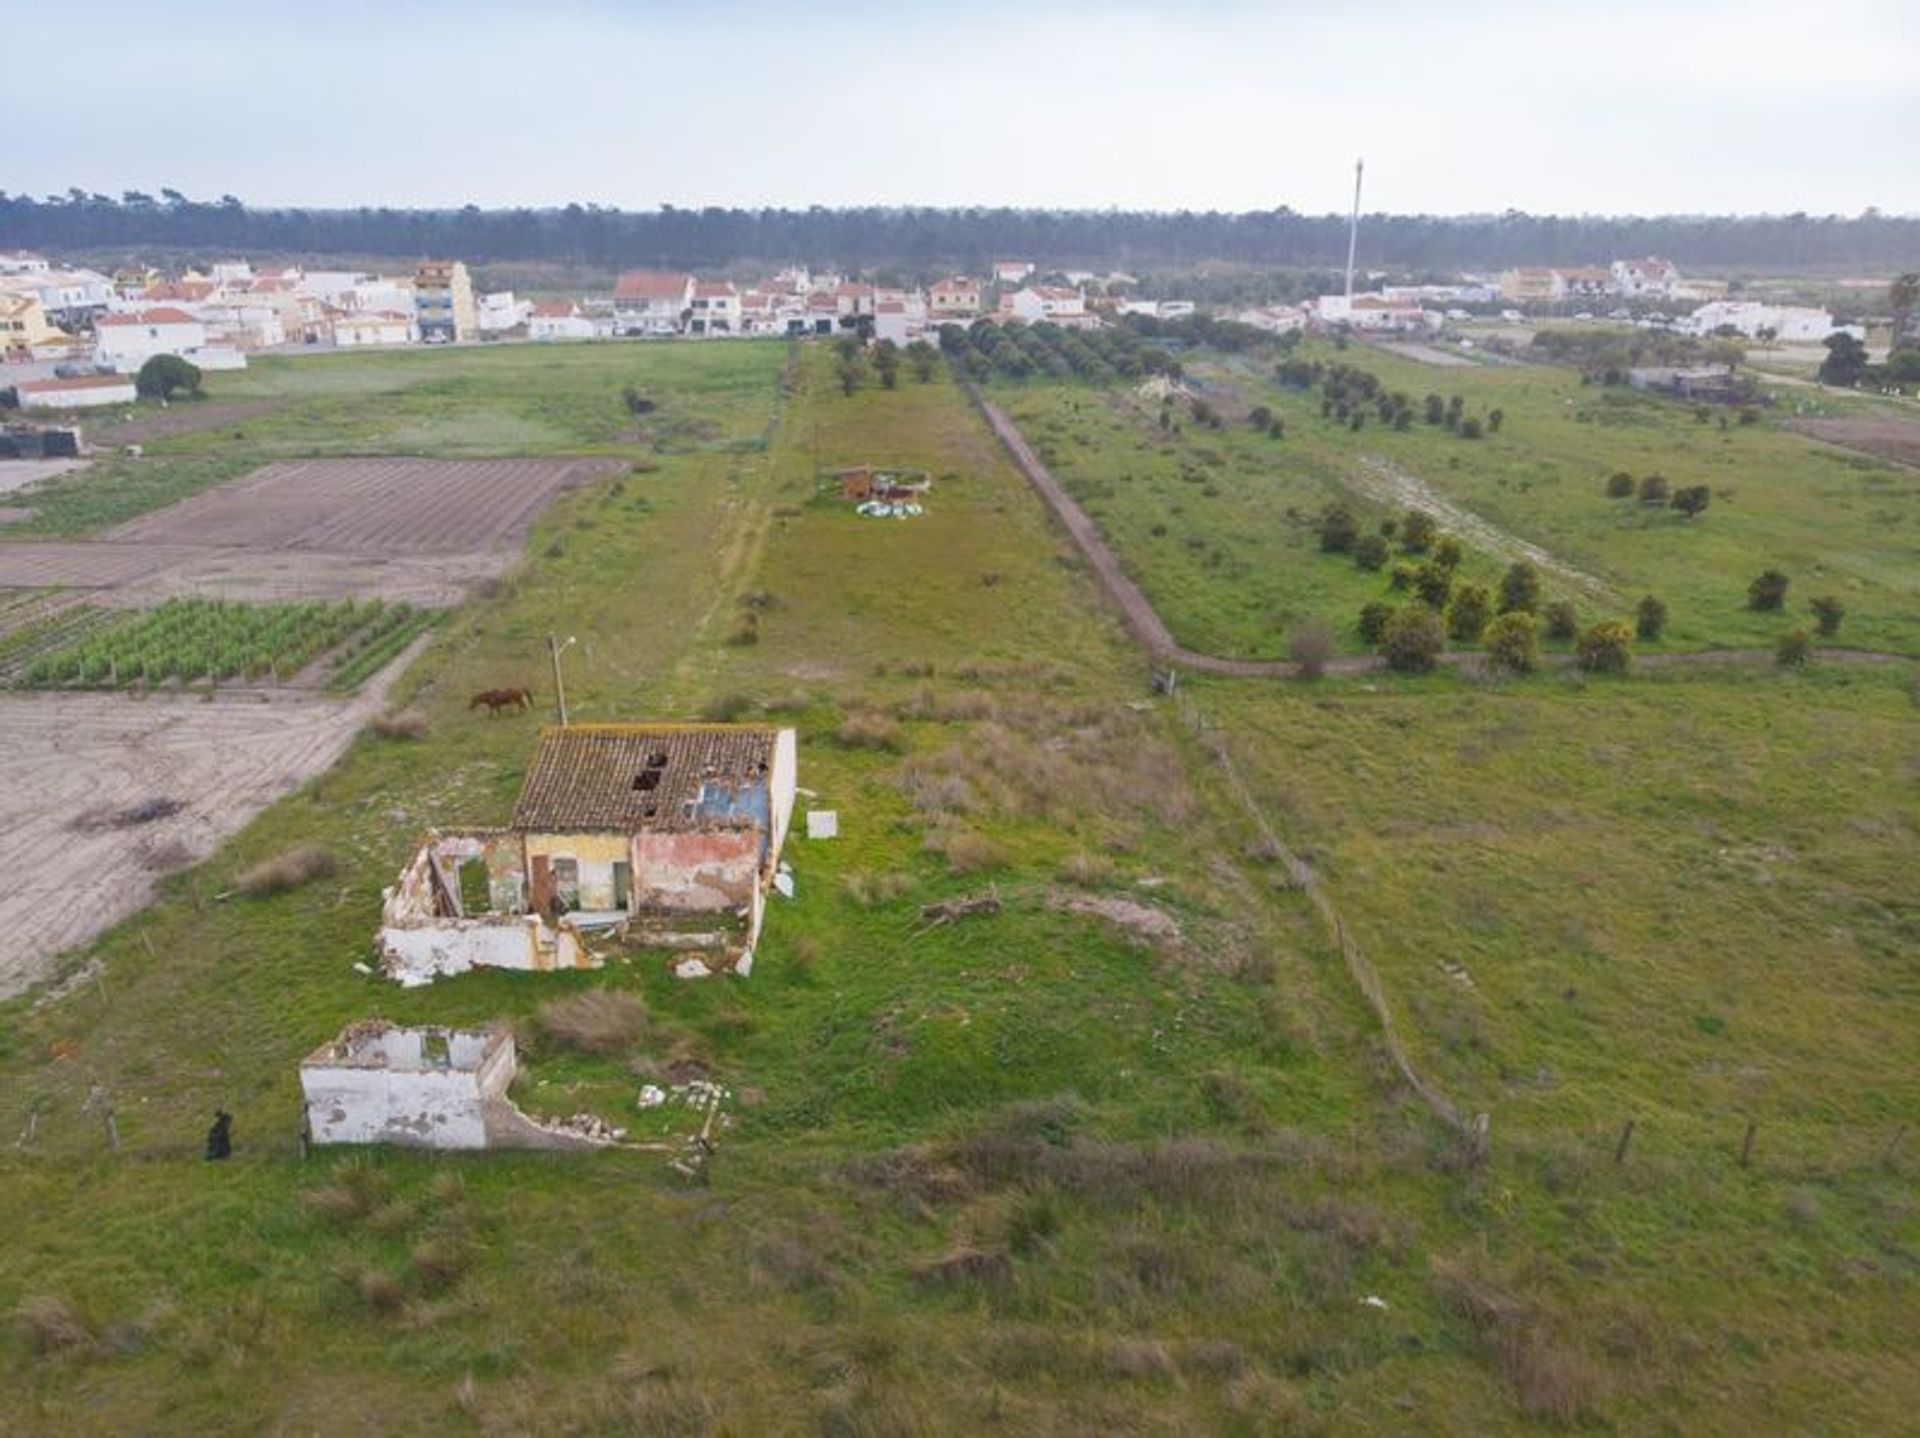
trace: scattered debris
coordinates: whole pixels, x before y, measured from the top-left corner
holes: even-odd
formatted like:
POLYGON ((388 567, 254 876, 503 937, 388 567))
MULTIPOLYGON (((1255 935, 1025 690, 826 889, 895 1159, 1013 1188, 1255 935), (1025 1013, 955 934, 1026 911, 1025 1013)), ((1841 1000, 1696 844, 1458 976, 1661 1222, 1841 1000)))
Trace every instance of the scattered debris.
POLYGON ((1385 1300, 1374 1294, 1367 1294, 1361 1300, 1361 1305, 1380 1310, 1386 1310, 1390 1307, 1385 1300))
POLYGON ((1475 987, 1473 979, 1465 967, 1451 960, 1440 958, 1436 963, 1441 972, 1449 978, 1465 987, 1470 989, 1475 987))
POLYGON ((806 835, 809 840, 822 839, 830 839, 838 837, 838 812, 833 810, 809 810, 806 814, 806 835))
POLYGON ((784 898, 791 900, 795 895, 795 886, 792 872, 784 868, 775 872, 773 880, 773 888, 784 898))
POLYGON ((1165 911, 1119 895, 1102 896, 1061 892, 1049 895, 1049 903, 1056 909, 1103 920, 1123 930, 1130 936, 1155 946, 1178 947, 1182 937, 1178 922, 1165 911))
POLYGON ((119 809, 94 809, 81 814, 71 823, 74 829, 84 832, 129 828, 156 822, 176 815, 186 807, 183 801, 167 797, 154 797, 134 805, 119 809))
POLYGON ((921 909, 922 933, 957 919, 979 915, 998 915, 1001 911, 1002 905, 996 886, 986 893, 966 896, 925 905, 921 909))

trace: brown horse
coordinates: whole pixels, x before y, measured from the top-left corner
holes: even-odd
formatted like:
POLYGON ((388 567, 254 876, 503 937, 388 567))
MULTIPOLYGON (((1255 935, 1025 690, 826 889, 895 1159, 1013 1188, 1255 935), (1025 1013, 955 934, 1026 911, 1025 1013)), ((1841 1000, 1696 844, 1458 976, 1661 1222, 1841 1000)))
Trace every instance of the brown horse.
POLYGON ((523 687, 492 689, 475 694, 470 701, 469 710, 485 706, 491 718, 503 709, 516 708, 529 711, 533 706, 532 690, 523 687))

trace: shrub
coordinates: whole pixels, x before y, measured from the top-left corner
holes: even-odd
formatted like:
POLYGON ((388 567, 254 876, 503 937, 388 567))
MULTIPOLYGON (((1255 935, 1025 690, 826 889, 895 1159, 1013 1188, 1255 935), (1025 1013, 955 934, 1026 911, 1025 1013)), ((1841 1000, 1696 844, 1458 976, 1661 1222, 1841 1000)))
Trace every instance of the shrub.
POLYGON ((999 845, 987 836, 972 830, 960 830, 947 836, 942 846, 949 866, 954 872, 963 874, 1000 866, 1006 862, 1006 855, 999 845))
POLYGON ((1482 421, 1476 417, 1467 417, 1461 421, 1459 429, 1460 436, 1464 439, 1477 440, 1481 438, 1483 433, 1482 421))
POLYGON ((1438 528, 1432 517, 1423 511, 1408 510, 1401 522, 1399 538, 1403 552, 1409 554, 1423 554, 1432 546, 1438 528))
POLYGON ((1664 477, 1658 474, 1651 474, 1641 479, 1638 486, 1638 498, 1643 504, 1654 505, 1663 505, 1668 502, 1669 493, 1668 484, 1664 477))
POLYGON ((1583 670, 1592 673, 1622 673, 1630 664, 1633 635, 1631 629, 1622 621, 1602 621, 1593 625, 1580 636, 1576 650, 1578 666, 1583 670))
POLYGON ((1458 539, 1450 535, 1442 535, 1434 545, 1432 563, 1450 571, 1457 569, 1464 556, 1463 547, 1458 539))
POLYGON ((648 1017, 645 1003, 635 994, 596 987, 541 1003, 537 1017, 541 1033, 555 1044, 584 1052, 603 1055, 619 1053, 629 1047, 644 1032, 648 1017))
POLYGON ((1539 622, 1533 614, 1516 610, 1498 616, 1488 624, 1481 636, 1489 666, 1499 670, 1516 674, 1530 673, 1537 667, 1539 660, 1538 634, 1539 622))
POLYGON ((1635 487, 1633 478, 1628 472, 1620 471, 1611 475, 1606 482, 1606 495, 1610 498, 1626 498, 1632 495, 1635 487))
POLYGON ((1484 585, 1466 584, 1454 593, 1446 612, 1449 637, 1456 642, 1471 643, 1477 640, 1491 618, 1493 609, 1491 592, 1484 585))
POLYGON ((26 1298, 13 1310, 14 1321, 36 1355, 47 1356, 91 1344, 94 1337, 93 1327, 82 1311, 69 1299, 54 1294, 41 1294, 26 1298))
POLYGON ((1336 503, 1325 506, 1318 522, 1319 542, 1322 550, 1331 553, 1343 553, 1351 550, 1357 536, 1357 526, 1351 510, 1345 504, 1336 503))
POLYGON ((900 724, 886 715, 875 712, 860 712, 848 716, 839 727, 835 735, 836 742, 845 747, 879 749, 897 752, 905 748, 905 734, 900 724))
POLYGON ((428 723, 424 714, 417 710, 411 709, 402 712, 377 715, 367 725, 368 730, 374 737, 386 740, 415 741, 423 739, 428 731, 428 723))
POLYGON ((747 647, 755 645, 760 641, 758 612, 747 610, 739 616, 726 638, 726 643, 735 647, 747 647))
POLYGON ((716 723, 732 723, 754 708, 753 700, 745 694, 730 693, 714 697, 702 709, 703 720, 716 723))
POLYGON ((1414 589, 1421 601, 1436 611, 1444 610, 1451 595, 1452 585, 1452 571, 1437 562, 1431 561, 1419 568, 1414 577, 1414 589))
POLYGON ((332 852, 320 846, 308 844, 295 847, 252 866, 237 876, 236 885, 241 892, 254 896, 266 896, 289 891, 316 879, 328 877, 338 872, 340 862, 332 852))
POLYGON ((1668 618, 1668 607, 1656 597, 1649 595, 1642 598, 1636 608, 1635 628, 1638 639, 1649 641, 1657 640, 1663 632, 1668 618))
POLYGON ((1419 566, 1406 563, 1395 563, 1389 572, 1389 585, 1394 591, 1405 591, 1411 589, 1419 572, 1419 566))
POLYGON ((1501 614, 1517 612, 1533 613, 1538 607, 1540 594, 1539 575, 1532 565, 1523 560, 1510 566, 1501 580, 1498 609, 1501 614))
POLYGON ((1680 512, 1690 521, 1707 508, 1710 502, 1711 492, 1707 485, 1695 485, 1682 488, 1675 492, 1670 502, 1673 509, 1680 512))
POLYGON ((1331 628, 1323 618, 1311 616, 1301 622, 1295 629, 1290 639, 1289 653, 1303 678, 1320 678, 1334 650, 1334 638, 1331 628))
POLYGON ((1810 607, 1815 617, 1818 635, 1825 638, 1832 638, 1838 631, 1846 613, 1845 604, 1834 596, 1819 596, 1810 600, 1810 607))
POLYGON ((142 397, 169 400, 178 392, 184 391, 197 397, 201 393, 202 373, 198 367, 177 355, 159 354, 151 357, 143 364, 136 377, 136 391, 142 397))
POLYGON ((1377 572, 1385 566, 1390 554, 1389 546, 1385 538, 1376 534, 1359 537, 1353 544, 1352 552, 1356 565, 1363 570, 1377 572))
POLYGON ((1547 605, 1544 612, 1545 632, 1548 638, 1563 642, 1573 639, 1578 634, 1578 616, 1574 605, 1566 601, 1556 601, 1547 605))
POLYGON ((1776 660, 1783 667, 1803 667, 1808 661, 1811 648, 1811 637, 1805 628, 1796 628, 1782 633, 1776 641, 1776 660))
POLYGON ((1386 625, 1380 641, 1380 648, 1388 667, 1399 672, 1422 673, 1433 669, 1445 647, 1445 632, 1439 615, 1425 604, 1408 604, 1395 611, 1386 625))
POLYGON ((1783 606, 1790 581, 1786 575, 1776 569, 1770 569, 1757 576, 1750 584, 1748 590, 1748 609, 1756 611, 1779 611, 1783 606))
POLYGON ((388 1313, 395 1312, 403 1306, 405 1299, 405 1289, 395 1277, 379 1269, 366 1269, 357 1276, 356 1287, 362 1301, 377 1312, 388 1313))
POLYGON ((1382 601, 1375 601, 1367 604, 1361 609, 1358 620, 1358 630, 1361 640, 1371 647, 1379 644, 1395 611, 1393 606, 1382 601))

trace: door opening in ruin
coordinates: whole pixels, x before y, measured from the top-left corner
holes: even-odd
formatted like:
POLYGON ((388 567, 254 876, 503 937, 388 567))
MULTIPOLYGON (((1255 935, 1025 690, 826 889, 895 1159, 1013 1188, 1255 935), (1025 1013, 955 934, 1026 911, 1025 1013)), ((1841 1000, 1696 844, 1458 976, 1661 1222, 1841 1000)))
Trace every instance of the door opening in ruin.
POLYGON ((556 910, 563 912, 577 910, 580 906, 579 864, 576 858, 555 856, 552 860, 553 899, 556 910))
POLYGON ((615 910, 625 911, 631 908, 631 892, 632 870, 630 862, 622 860, 614 862, 612 866, 613 901, 615 910))

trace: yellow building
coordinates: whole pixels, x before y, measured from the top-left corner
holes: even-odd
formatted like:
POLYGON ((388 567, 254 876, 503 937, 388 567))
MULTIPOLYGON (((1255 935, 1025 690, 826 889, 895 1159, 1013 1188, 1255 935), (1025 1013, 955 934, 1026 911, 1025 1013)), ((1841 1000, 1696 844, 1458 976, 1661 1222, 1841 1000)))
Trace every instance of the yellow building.
POLYGON ((430 343, 470 340, 478 337, 478 317, 473 289, 466 266, 460 261, 427 260, 419 266, 414 277, 415 317, 421 340, 430 343))
POLYGON ((63 340, 66 334, 47 321, 41 301, 37 295, 23 293, 0 291, 0 352, 9 353, 63 340))

